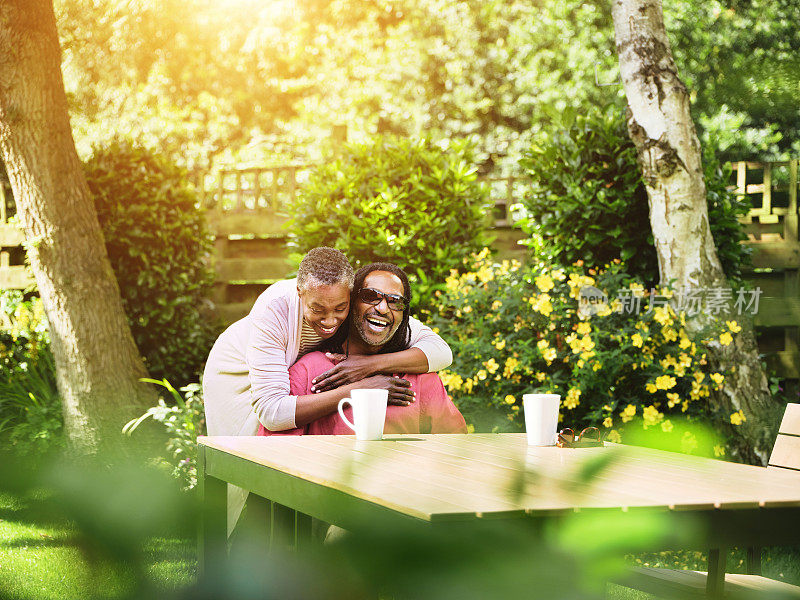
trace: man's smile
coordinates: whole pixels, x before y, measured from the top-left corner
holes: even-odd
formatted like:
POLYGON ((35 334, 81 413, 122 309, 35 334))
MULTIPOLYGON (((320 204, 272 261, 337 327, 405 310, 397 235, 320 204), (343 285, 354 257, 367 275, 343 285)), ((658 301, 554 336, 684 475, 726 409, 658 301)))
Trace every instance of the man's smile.
POLYGON ((370 330, 376 333, 381 334, 385 332, 392 324, 390 320, 380 315, 373 313, 365 316, 364 320, 369 327, 370 330))

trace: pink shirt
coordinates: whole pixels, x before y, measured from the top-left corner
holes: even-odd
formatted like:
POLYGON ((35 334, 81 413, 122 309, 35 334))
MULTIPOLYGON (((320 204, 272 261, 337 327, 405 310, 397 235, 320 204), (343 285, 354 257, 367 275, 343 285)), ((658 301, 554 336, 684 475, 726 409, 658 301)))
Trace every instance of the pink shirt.
MULTIPOLYGON (((406 374, 401 376, 410 381, 412 390, 416 392, 416 400, 409 406, 388 406, 384 430, 385 434, 412 433, 467 433, 467 427, 464 418, 448 396, 440 379, 436 373, 406 374)), ((291 393, 296 396, 310 393, 311 381, 317 376, 333 367, 334 363, 320 351, 307 354, 290 367, 289 374, 291 393)), ((337 411, 310 423, 303 427, 280 431, 269 431, 262 424, 259 428, 258 435, 350 435, 354 432, 344 423, 337 411)), ((352 422, 352 409, 348 405, 343 411, 352 422)))

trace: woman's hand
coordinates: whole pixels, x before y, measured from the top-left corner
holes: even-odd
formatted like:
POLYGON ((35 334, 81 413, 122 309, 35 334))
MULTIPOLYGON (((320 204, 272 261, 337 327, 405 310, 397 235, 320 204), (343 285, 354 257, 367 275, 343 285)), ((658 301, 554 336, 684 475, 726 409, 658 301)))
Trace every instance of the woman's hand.
POLYGON ((411 384, 408 380, 395 376, 379 374, 364 379, 359 382, 359 388, 384 389, 388 389, 388 404, 402 406, 407 406, 415 401, 415 394, 411 389, 411 384))
POLYGON ((356 355, 345 357, 340 354, 329 354, 328 358, 338 363, 332 368, 312 380, 311 391, 315 393, 331 390, 347 384, 354 383, 372 375, 376 372, 374 359, 368 356, 356 355))

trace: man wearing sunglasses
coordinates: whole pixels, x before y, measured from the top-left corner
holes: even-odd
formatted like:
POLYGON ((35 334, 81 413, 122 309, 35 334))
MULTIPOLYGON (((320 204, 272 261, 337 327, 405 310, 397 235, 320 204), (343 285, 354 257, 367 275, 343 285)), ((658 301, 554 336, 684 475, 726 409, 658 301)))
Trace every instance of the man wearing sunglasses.
MULTIPOLYGON (((353 364, 359 356, 375 356, 407 349, 410 345, 411 333, 409 304, 411 293, 408 277, 399 267, 390 263, 374 263, 361 268, 355 275, 350 314, 347 322, 326 346, 337 353, 312 352, 303 357, 289 369, 291 394, 309 394, 342 384, 335 363, 344 359, 353 364)), ((437 373, 393 375, 384 433, 466 433, 466 425, 463 417, 448 396, 437 373)), ((347 434, 353 433, 340 419, 336 402, 318 409, 324 414, 303 427, 279 432, 270 432, 262 427, 258 435, 347 434)))

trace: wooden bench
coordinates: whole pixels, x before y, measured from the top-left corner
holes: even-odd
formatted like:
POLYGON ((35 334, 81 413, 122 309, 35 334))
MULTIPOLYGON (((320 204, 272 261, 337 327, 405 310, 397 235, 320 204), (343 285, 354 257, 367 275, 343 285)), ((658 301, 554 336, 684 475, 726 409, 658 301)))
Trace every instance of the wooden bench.
MULTIPOLYGON (((709 572, 642 567, 635 567, 624 577, 614 582, 620 585, 667 598, 694 598, 721 597, 734 599, 761 598, 781 599, 786 598, 800 598, 800 587, 761 576, 761 548, 747 548, 746 574, 725 574, 723 586, 720 577, 714 575, 723 573, 726 556, 718 548, 709 552, 709 572)), ((768 464, 768 468, 800 471, 800 404, 788 404, 768 464)))

